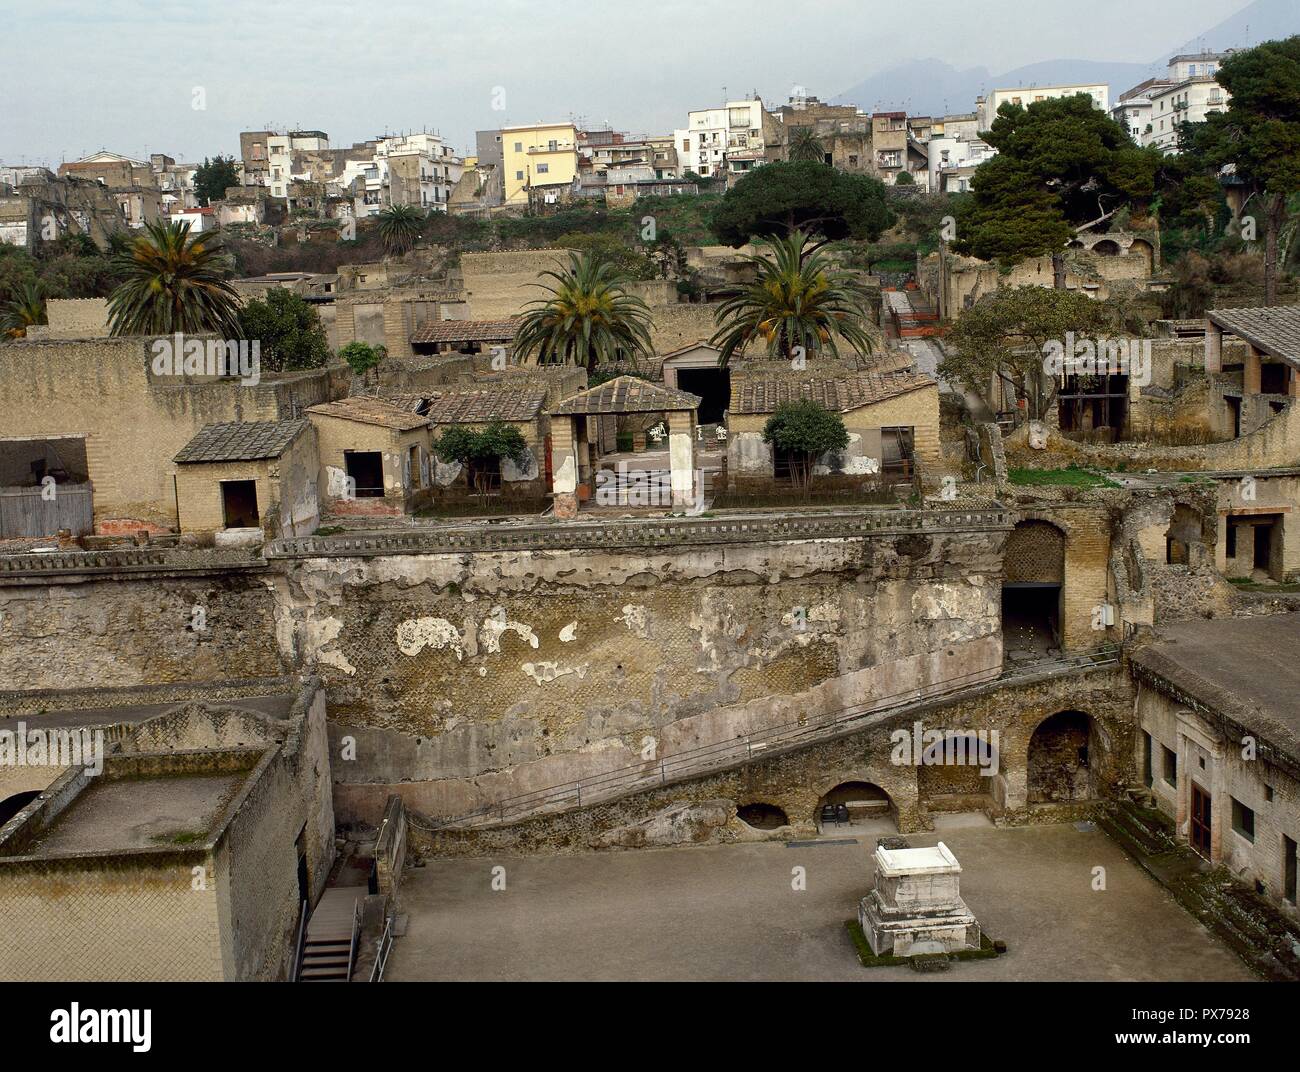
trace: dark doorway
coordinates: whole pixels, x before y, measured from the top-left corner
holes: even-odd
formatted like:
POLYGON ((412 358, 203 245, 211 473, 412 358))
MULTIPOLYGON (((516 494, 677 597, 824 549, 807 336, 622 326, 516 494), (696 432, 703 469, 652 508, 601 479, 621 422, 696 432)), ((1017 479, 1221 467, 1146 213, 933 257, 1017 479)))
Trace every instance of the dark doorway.
POLYGON ((1233 438, 1239 438, 1241 435, 1241 417, 1242 399, 1238 397, 1225 396, 1225 401, 1228 406, 1230 411, 1233 429, 1233 438))
POLYGON ((1122 437, 1127 417, 1129 388, 1127 374, 1099 374, 1095 375, 1071 375, 1066 377, 1064 386, 1058 397, 1058 419, 1060 429, 1064 432, 1088 433, 1107 441, 1117 441, 1122 437))
POLYGON ((702 400, 698 410, 698 424, 719 424, 730 405, 731 393, 730 369, 708 367, 703 368, 682 368, 677 370, 677 385, 680 390, 700 396, 702 400))
POLYGON ((295 846, 297 854, 297 874, 299 902, 310 900, 310 883, 305 844, 306 824, 302 829, 296 839, 295 846))
POLYGON ((382 453, 377 451, 350 451, 344 450, 345 471, 354 483, 356 497, 384 497, 384 487, 382 453))
POLYGON ((0 802, 0 826, 4 825, 29 803, 40 795, 40 791, 28 791, 13 795, 0 802))
POLYGON ((1193 782, 1191 788, 1191 808, 1190 839, 1193 849, 1207 860, 1211 859, 1211 796, 1193 782))
POLYGON ((1262 362, 1261 367, 1261 394, 1287 394, 1289 385, 1289 365, 1273 362, 1262 362))
POLYGON ((1295 906, 1297 902, 1297 843, 1288 836, 1283 834, 1283 854, 1284 858, 1283 877, 1284 898, 1295 906))
POLYGON ((1002 615, 1004 643, 1008 656, 1045 653, 1061 644, 1061 614, 1064 580, 1065 533, 1053 524, 1038 519, 1018 522, 1008 540, 1004 556, 1004 578, 1002 586, 1002 615))
POLYGON ((882 474, 886 479, 899 480, 911 480, 914 462, 914 433, 912 427, 890 427, 881 429, 882 465, 882 474))
POLYGON ((1270 572, 1272 524, 1259 524, 1254 526, 1254 569, 1270 572))
POLYGON ((257 503, 256 482, 252 480, 221 481, 224 524, 226 528, 250 528, 259 526, 259 516, 257 503))
POLYGON ((748 804, 737 809, 737 817, 751 827, 764 830, 774 830, 789 825, 787 813, 780 807, 770 804, 761 802, 748 804))
POLYGON ((1004 642, 1009 650, 1021 653, 1046 653, 1059 645, 1061 585, 1023 582, 1015 584, 1004 584, 1002 590, 1002 615, 1004 642))

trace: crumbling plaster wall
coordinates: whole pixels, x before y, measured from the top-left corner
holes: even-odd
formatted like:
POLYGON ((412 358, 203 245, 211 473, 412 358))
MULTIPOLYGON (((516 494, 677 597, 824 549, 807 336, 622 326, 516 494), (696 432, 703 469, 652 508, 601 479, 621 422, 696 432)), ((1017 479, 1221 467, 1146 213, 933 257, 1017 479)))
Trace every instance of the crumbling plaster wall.
POLYGON ((277 579, 277 636, 287 663, 315 667, 329 683, 336 758, 352 738, 354 758, 334 763, 339 817, 374 820, 392 790, 430 814, 457 814, 493 800, 637 763, 647 737, 665 755, 961 675, 1001 669, 998 590, 1004 533, 967 533, 704 547, 651 553, 527 552, 299 560, 277 579))

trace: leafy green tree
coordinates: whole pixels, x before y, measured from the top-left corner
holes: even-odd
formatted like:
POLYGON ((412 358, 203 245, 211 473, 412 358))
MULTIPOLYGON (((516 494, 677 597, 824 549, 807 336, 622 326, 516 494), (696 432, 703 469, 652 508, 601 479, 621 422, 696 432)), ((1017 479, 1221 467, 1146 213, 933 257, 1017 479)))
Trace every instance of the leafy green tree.
POLYGON ((645 302, 623 289, 627 279, 610 263, 592 255, 571 253, 568 269, 541 273, 553 282, 532 284, 548 292, 548 297, 531 302, 522 316, 515 339, 515 353, 521 356, 536 353, 538 363, 573 364, 583 366, 590 372, 602 364, 637 358, 650 350, 650 314, 645 302))
POLYGON ((864 325, 863 304, 866 296, 862 285, 851 273, 835 269, 824 252, 805 253, 807 236, 797 230, 786 238, 766 241, 772 256, 747 256, 756 273, 755 281, 727 293, 714 315, 718 328, 710 342, 721 348, 720 362, 726 364, 737 351, 761 338, 769 355, 792 359, 798 346, 807 358, 823 352, 839 356, 839 339, 861 354, 872 352, 872 340, 864 325))
POLYGON ((23 285, 16 297, 0 309, 0 336, 14 339, 26 337, 28 328, 48 323, 46 312, 44 287, 39 283, 29 283, 23 285))
POLYGON ((612 265, 617 272, 629 279, 645 280, 654 278, 657 273, 656 264, 645 254, 634 249, 618 235, 602 232, 586 233, 573 232, 560 236, 556 243, 560 247, 589 255, 612 265))
POLYGON ((498 477, 500 460, 508 458, 521 468, 527 463, 529 452, 526 442, 517 427, 500 421, 493 421, 478 431, 459 425, 450 426, 430 444, 436 456, 442 461, 459 463, 466 467, 472 475, 474 489, 483 497, 494 488, 498 477))
POLYGON ((196 169, 194 182, 196 195, 201 205, 208 206, 211 202, 224 199, 227 188, 240 185, 240 169, 234 158, 218 155, 210 160, 205 157, 203 164, 196 169))
POLYGON ((364 376, 371 370, 378 366, 387 355, 387 348, 382 345, 373 346, 365 342, 358 340, 348 344, 339 350, 339 355, 349 366, 355 375, 364 376))
POLYGON ((1153 196, 1155 175, 1161 157, 1157 150, 1138 148, 1124 128, 1095 106, 1088 94, 1037 101, 1026 107, 1004 103, 990 129, 980 136, 999 153, 977 168, 971 181, 973 195, 959 219, 955 247, 958 252, 1011 266, 1028 257, 1052 255, 1055 287, 1065 287, 1064 247, 1077 232, 1107 221, 1126 204, 1143 202, 1153 196))
POLYGON ((426 219, 426 214, 414 206, 408 205, 393 205, 382 210, 377 216, 379 232, 387 252, 392 255, 401 255, 414 248, 426 219))
POLYGON ((1278 240, 1288 215, 1287 199, 1300 190, 1300 34, 1233 54, 1224 60, 1214 77, 1232 95, 1227 111, 1207 116, 1204 138, 1207 153, 1216 163, 1234 166, 1236 176, 1248 185, 1250 200, 1257 200, 1263 212, 1265 236, 1265 303, 1272 306, 1277 300, 1278 240))
POLYGON ((873 242, 896 221, 887 204, 884 185, 878 180, 862 175, 850 174, 812 162, 775 162, 753 169, 725 194, 712 219, 713 230, 721 242, 737 248, 756 238, 786 238, 799 231, 818 240, 804 247, 805 258, 829 241, 851 238, 873 242))
POLYGON ((230 267, 217 236, 199 235, 191 238, 189 222, 147 224, 144 234, 137 236, 126 250, 113 258, 113 268, 121 281, 109 299, 110 328, 113 335, 215 332, 227 338, 239 338, 238 296, 228 281, 230 267))
POLYGON ((1116 325, 1110 307, 1077 291, 1022 286, 1004 287, 982 298, 962 314, 945 340, 946 355, 938 370, 947 379, 959 381, 986 399, 995 376, 1013 387, 1019 397, 1025 399, 1032 419, 1042 419, 1056 396, 1056 379, 1046 369, 1045 348, 1050 341, 1064 342, 1068 331, 1078 336, 1095 334, 1116 325))
POLYGON ((843 450, 849 443, 847 430, 841 417, 813 399, 800 400, 782 403, 766 422, 762 433, 763 441, 786 453, 789 458, 792 478, 796 486, 805 490, 810 487, 813 468, 817 458, 829 451, 843 450))
POLYGON ((894 186, 912 186, 916 185, 914 177, 908 171, 902 171, 896 176, 894 186))
POLYGON ((262 368, 272 371, 287 371, 322 367, 327 363, 330 353, 327 338, 316 309, 300 296, 287 289, 278 287, 268 291, 263 299, 251 301, 239 311, 239 339, 259 340, 262 368))
POLYGON ((787 159, 792 162, 803 162, 824 163, 826 152, 822 139, 817 135, 815 128, 809 125, 800 125, 792 128, 787 142, 787 159))

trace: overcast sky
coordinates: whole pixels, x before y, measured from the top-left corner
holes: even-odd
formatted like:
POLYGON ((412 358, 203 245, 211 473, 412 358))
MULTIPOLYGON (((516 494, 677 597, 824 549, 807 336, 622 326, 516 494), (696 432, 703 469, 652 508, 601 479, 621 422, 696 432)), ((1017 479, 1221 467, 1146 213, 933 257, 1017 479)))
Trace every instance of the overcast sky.
POLYGON ((825 100, 898 61, 936 57, 961 68, 984 66, 996 73, 1056 57, 1149 62, 1245 8, 1247 0, 1086 0, 925 0, 912 4, 891 0, 727 0, 388 0, 380 4, 342 0, 289 3, 243 0, 185 4, 126 0, 6 0, 5 62, 0 67, 0 162, 52 164, 105 148, 135 156, 159 151, 190 162, 218 153, 237 154, 239 130, 284 127, 324 129, 337 146, 393 131, 437 129, 464 153, 478 128, 573 117, 637 134, 667 132, 684 124, 686 111, 756 90, 770 103, 783 103, 796 83, 825 100), (504 90, 505 111, 492 109, 496 86, 504 90))

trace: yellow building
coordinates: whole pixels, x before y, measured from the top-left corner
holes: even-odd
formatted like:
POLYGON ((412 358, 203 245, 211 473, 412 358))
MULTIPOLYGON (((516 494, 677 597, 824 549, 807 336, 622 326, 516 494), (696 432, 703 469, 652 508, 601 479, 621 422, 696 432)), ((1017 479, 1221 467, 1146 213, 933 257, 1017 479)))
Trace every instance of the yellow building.
POLYGON ((577 131, 573 123, 557 123, 506 127, 502 129, 502 143, 505 204, 527 205, 530 188, 546 186, 567 186, 573 182, 578 168, 577 131))

